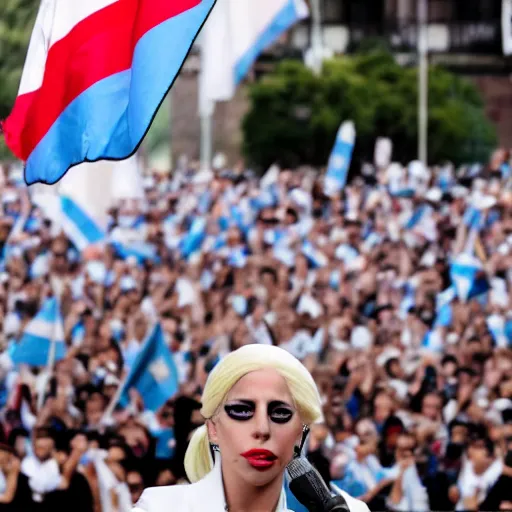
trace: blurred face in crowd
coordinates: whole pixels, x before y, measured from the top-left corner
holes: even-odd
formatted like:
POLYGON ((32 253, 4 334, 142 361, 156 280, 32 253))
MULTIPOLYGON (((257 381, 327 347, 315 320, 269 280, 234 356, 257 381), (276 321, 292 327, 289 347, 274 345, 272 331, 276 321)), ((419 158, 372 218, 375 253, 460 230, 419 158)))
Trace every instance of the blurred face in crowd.
POLYGON ((416 443, 413 437, 408 435, 398 435, 395 451, 395 456, 397 463, 407 460, 414 459, 414 454, 416 447, 416 443))
POLYGON ((163 427, 170 428, 174 427, 174 409, 172 404, 173 403, 169 402, 163 406, 161 410, 159 415, 160 423, 163 427))
POLYGON ((67 253, 67 245, 65 241, 59 240, 55 240, 52 245, 52 270, 58 274, 62 274, 66 273, 68 268, 67 253))
POLYGON ((424 397, 422 404, 422 415, 432 421, 438 421, 441 419, 442 405, 442 400, 440 396, 433 394, 429 394, 424 397))
POLYGON ((457 444, 465 444, 468 438, 468 429, 466 426, 462 425, 457 425, 453 427, 451 434, 451 442, 457 444))
POLYGON ((97 425, 101 420, 102 416, 104 412, 105 404, 105 400, 103 396, 98 393, 94 393, 94 394, 90 396, 86 403, 86 411, 85 413, 87 421, 90 425, 97 425))
POLYGON ((264 304, 258 301, 255 306, 253 311, 252 316, 255 322, 258 323, 262 321, 264 317, 266 309, 265 308, 264 304))
POLYGON ((124 461, 126 458, 126 453, 124 449, 120 446, 111 446, 108 450, 108 456, 107 458, 109 462, 119 462, 117 463, 124 461))
POLYGON ((53 455, 55 448, 55 444, 53 439, 49 437, 42 437, 34 439, 33 444, 34 453, 38 460, 42 462, 46 461, 53 455))
POLYGON ((126 478, 126 483, 129 489, 131 498, 133 504, 137 503, 144 489, 144 483, 141 474, 137 471, 128 471, 126 478))
POLYGON ((133 453, 136 457, 142 457, 146 455, 150 442, 147 431, 139 424, 132 419, 131 419, 119 430, 119 434, 123 437, 126 443, 131 449, 133 453))
POLYGON ((446 378, 450 378, 454 376, 457 369, 457 365, 455 361, 449 360, 442 365, 442 371, 441 369, 442 376, 446 378))
POLYGON ((472 463, 474 469, 477 474, 481 474, 489 467, 493 460, 493 456, 492 451, 483 439, 479 439, 471 443, 468 451, 468 456, 472 463))
POLYGON ((382 423, 392 414, 393 410, 393 401, 390 396, 386 393, 379 393, 376 397, 374 401, 374 418, 377 423, 382 423))
POLYGON ((168 469, 164 469, 166 470, 161 471, 158 475, 156 483, 156 486, 166 486, 175 485, 177 481, 175 475, 168 469))
POLYGON ((134 329, 134 333, 137 340, 143 340, 146 334, 147 330, 147 322, 144 317, 140 316, 138 317, 135 323, 134 329))
POLYGON ((229 392, 225 402, 207 424, 210 442, 218 444, 223 458, 223 473, 227 480, 242 482, 253 487, 267 486, 275 482, 281 485, 281 477, 286 466, 293 457, 294 447, 300 442, 302 431, 302 422, 284 378, 272 369, 253 371, 241 378, 229 392), (264 470, 257 468, 257 457, 251 458, 250 450, 267 450, 265 457, 267 464, 264 470))

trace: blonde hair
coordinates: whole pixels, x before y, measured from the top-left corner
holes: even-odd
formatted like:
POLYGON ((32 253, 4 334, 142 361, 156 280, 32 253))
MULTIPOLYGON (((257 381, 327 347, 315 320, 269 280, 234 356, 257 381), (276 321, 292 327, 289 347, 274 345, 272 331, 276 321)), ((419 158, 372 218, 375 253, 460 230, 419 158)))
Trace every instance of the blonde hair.
MULTIPOLYGON (((302 363, 288 352, 275 346, 267 345, 251 344, 242 347, 226 356, 211 372, 206 383, 202 398, 202 405, 201 414, 207 420, 212 418, 223 403, 231 388, 246 374, 263 369, 274 369, 285 379, 302 421, 309 426, 322 416, 320 396, 316 385, 311 375, 302 363)), ((188 478, 192 483, 200 480, 212 470, 213 464, 206 424, 195 431, 190 441, 185 457, 185 468, 188 478)))

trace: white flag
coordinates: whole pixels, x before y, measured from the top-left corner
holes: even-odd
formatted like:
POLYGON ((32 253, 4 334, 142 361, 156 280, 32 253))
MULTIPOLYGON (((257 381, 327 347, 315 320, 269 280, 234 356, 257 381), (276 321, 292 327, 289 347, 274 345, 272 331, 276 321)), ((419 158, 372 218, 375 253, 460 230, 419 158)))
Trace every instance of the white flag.
POLYGON ((296 23, 309 16, 309 10, 305 0, 218 0, 206 24, 202 34, 202 73, 204 77, 202 96, 204 101, 225 101, 232 98, 238 85, 246 76, 259 55, 274 43, 296 23))

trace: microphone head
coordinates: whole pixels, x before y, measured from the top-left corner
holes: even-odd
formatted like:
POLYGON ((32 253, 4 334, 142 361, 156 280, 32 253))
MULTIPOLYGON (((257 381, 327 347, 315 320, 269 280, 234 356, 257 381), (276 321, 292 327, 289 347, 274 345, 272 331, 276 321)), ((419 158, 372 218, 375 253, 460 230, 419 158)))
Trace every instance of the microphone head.
POLYGON ((287 466, 286 470, 287 470, 289 476, 292 480, 302 476, 309 472, 310 470, 314 470, 313 466, 309 462, 306 458, 302 457, 298 457, 293 459, 287 466))
POLYGON ((312 512, 349 512, 348 506, 345 500, 342 496, 332 496, 329 488, 325 483, 318 471, 314 468, 306 458, 299 457, 292 460, 287 467, 287 473, 290 478, 289 486, 291 491, 295 496, 299 502, 312 512))
POLYGON ((301 497, 308 498, 314 496, 320 502, 328 501, 331 497, 330 491, 319 473, 305 457, 299 457, 292 460, 287 467, 287 472, 291 479, 290 484, 290 489, 295 496, 304 504, 301 497))

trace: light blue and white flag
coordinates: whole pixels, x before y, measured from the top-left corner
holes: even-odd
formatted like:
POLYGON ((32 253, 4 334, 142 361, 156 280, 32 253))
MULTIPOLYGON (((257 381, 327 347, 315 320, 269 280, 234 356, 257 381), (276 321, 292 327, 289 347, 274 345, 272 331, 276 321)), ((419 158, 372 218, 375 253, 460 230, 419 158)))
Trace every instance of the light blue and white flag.
POLYGON ((27 325, 19 341, 15 346, 11 355, 12 359, 15 364, 26 364, 32 366, 45 366, 51 358, 55 361, 59 361, 65 357, 66 349, 64 338, 63 322, 58 302, 56 298, 50 298, 45 301, 41 309, 35 317, 27 325), (51 354, 52 346, 53 345, 54 354, 51 354))
POLYGON ((432 208, 425 204, 424 204, 417 207, 413 212, 411 216, 405 225, 405 229, 410 230, 414 229, 416 227, 432 213, 432 208))
POLYGON ((62 218, 61 216, 62 228, 65 233, 78 250, 82 251, 89 246, 100 242, 104 240, 106 235, 90 214, 73 200, 67 196, 61 196, 61 206, 62 218))
POLYGON ((228 265, 237 268, 241 268, 245 267, 247 263, 248 253, 246 247, 239 247, 230 251, 228 259, 228 265))
POLYGON ((483 216, 481 211, 473 206, 469 206, 466 210, 463 217, 463 222, 468 228, 473 230, 480 231, 483 226, 483 216))
POLYGON ((151 261, 158 263, 159 259, 158 252, 156 246, 150 243, 142 241, 135 241, 128 243, 124 243, 113 241, 111 243, 118 256, 125 260, 129 258, 135 258, 138 264, 144 264, 144 262, 151 261))
POLYGON ((201 249, 204 240, 206 236, 206 228, 207 224, 205 219, 197 216, 192 222, 189 231, 182 240, 180 244, 180 250, 183 258, 189 259, 188 258, 197 251, 201 249))
POLYGON ((326 195, 331 196, 337 194, 345 187, 351 163, 356 137, 355 124, 351 121, 344 121, 341 125, 338 131, 335 143, 330 157, 324 185, 324 191, 326 195))
POLYGON ((452 261, 450 267, 450 276, 458 297, 461 301, 465 302, 484 294, 490 289, 490 285, 481 263, 475 256, 464 252, 452 261))
POLYGON ((226 101, 232 99, 239 84, 245 79, 254 63, 262 52, 279 40, 282 35, 298 22, 309 16, 309 8, 304 0, 218 0, 201 34, 202 40, 202 82, 201 101, 207 102, 226 101))
POLYGON ((434 324, 434 328, 443 327, 449 327, 452 323, 453 313, 452 308, 452 304, 453 300, 457 298, 457 292, 454 286, 451 286, 444 291, 439 293, 436 297, 436 319, 434 324))
POLYGON ((410 282, 406 282, 404 286, 404 296, 401 302, 400 307, 400 312, 401 318, 405 319, 407 316, 411 308, 415 307, 416 303, 416 287, 410 282))
POLYGON ((178 372, 173 356, 165 341, 161 327, 158 323, 152 330, 138 355, 122 388, 119 401, 122 406, 126 407, 130 401, 129 390, 135 388, 142 398, 146 410, 156 411, 177 393, 179 387, 178 372))
POLYGON ((313 245, 309 240, 304 240, 302 247, 302 253, 307 259, 314 269, 319 268, 327 266, 328 262, 328 257, 315 247, 313 245))

